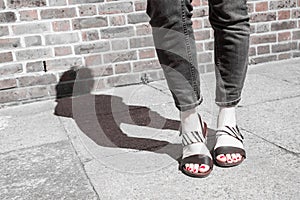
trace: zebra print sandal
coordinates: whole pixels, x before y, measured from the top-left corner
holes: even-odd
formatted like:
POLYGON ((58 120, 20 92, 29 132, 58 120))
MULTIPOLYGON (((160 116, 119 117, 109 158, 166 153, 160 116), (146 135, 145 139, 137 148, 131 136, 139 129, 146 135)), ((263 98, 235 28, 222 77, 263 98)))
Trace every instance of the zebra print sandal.
POLYGON ((186 175, 191 176, 189 177, 203 178, 208 176, 211 172, 213 168, 213 160, 209 151, 206 145, 207 126, 206 123, 202 123, 201 117, 199 116, 200 121, 202 130, 202 133, 199 133, 199 131, 194 131, 186 133, 181 133, 182 137, 183 153, 182 160, 180 166, 181 171, 186 175), (195 172, 191 172, 184 166, 187 164, 199 164, 200 167, 203 163, 204 164, 209 166, 209 170, 205 172, 195 172))
POLYGON ((239 129, 238 126, 234 127, 225 126, 225 127, 217 131, 216 135, 217 139, 216 145, 214 149, 213 157, 214 157, 215 164, 221 167, 231 167, 236 166, 242 163, 246 157, 246 153, 243 147, 243 140, 244 138, 239 129), (223 155, 230 154, 235 154, 237 153, 241 155, 241 159, 237 162, 228 163, 227 161, 223 162, 219 161, 216 156, 223 154, 223 155), (227 146, 221 144, 219 144, 224 142, 220 141, 222 142, 219 141, 223 139, 222 138, 226 140, 234 138, 234 140, 233 145, 227 146))

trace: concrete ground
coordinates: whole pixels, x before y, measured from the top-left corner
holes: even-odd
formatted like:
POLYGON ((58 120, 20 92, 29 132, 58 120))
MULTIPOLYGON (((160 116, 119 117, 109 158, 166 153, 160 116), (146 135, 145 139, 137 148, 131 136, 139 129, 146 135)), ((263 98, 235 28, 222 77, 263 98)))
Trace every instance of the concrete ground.
MULTIPOLYGON (((223 199, 300 199, 300 120, 300 59, 291 60, 251 66, 247 77, 242 100, 238 108, 238 123, 245 137, 245 145, 247 157, 243 164, 233 168, 221 168, 216 166, 209 177, 202 179, 191 178, 184 175, 178 170, 178 161, 181 155, 181 146, 178 134, 179 124, 178 112, 175 108, 170 94, 164 81, 152 82, 148 84, 121 87, 76 97, 69 97, 0 109, 0 200, 21 199, 110 199, 114 200, 155 199, 223 199)), ((213 147, 217 109, 214 103, 214 74, 205 74, 201 76, 202 90, 205 100, 199 110, 209 127, 209 148, 213 147)))

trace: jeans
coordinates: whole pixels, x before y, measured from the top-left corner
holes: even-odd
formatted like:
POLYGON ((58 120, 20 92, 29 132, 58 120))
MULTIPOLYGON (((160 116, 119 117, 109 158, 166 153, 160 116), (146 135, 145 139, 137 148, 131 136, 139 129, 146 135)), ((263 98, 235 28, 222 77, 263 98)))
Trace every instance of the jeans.
MULTIPOLYGON (((200 104, 203 99, 200 89, 200 83, 196 47, 192 23, 192 0, 148 0, 147 5, 147 13, 150 18, 150 24, 152 27, 152 32, 157 55, 167 81, 168 86, 173 96, 177 108, 181 111, 185 111, 194 108, 200 104)), ((224 107, 235 106, 240 101, 248 64, 249 37, 250 29, 246 0, 209 0, 209 20, 214 31, 214 53, 216 84, 216 105, 224 107)))

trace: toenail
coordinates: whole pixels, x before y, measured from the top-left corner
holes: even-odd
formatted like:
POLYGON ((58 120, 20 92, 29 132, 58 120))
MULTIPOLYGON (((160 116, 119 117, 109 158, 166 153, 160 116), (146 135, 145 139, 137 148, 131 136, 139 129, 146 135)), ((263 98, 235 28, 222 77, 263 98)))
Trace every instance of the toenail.
POLYGON ((205 169, 205 166, 202 166, 199 168, 204 169, 205 169))
POLYGON ((221 159, 225 157, 223 154, 222 156, 220 156, 221 159))
POLYGON ((198 170, 194 169, 194 173, 198 172, 196 171, 198 170))

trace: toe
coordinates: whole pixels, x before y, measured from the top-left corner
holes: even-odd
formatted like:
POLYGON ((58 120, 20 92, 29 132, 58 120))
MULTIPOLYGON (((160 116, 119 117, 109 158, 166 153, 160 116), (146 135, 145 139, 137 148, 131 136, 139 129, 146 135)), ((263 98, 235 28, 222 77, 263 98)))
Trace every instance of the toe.
POLYGON ((185 164, 185 169, 189 171, 190 171, 191 167, 190 168, 190 164, 185 164))
POLYGON ((233 163, 234 163, 238 162, 236 154, 231 154, 231 156, 233 163))
POLYGON ((231 154, 226 154, 226 157, 227 163, 233 163, 233 161, 231 157, 231 154))
POLYGON ((241 161, 242 160, 242 156, 238 153, 236 155, 237 161, 241 161))
POLYGON ((199 164, 194 164, 193 174, 194 173, 198 173, 199 168, 199 164))
POLYGON ((199 172, 204 173, 208 171, 210 167, 208 165, 202 164, 199 168, 199 172))
POLYGON ((227 159, 226 158, 224 154, 221 154, 217 156, 216 159, 221 162, 226 162, 227 159))

